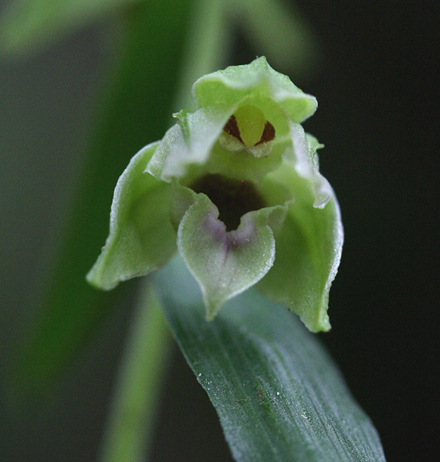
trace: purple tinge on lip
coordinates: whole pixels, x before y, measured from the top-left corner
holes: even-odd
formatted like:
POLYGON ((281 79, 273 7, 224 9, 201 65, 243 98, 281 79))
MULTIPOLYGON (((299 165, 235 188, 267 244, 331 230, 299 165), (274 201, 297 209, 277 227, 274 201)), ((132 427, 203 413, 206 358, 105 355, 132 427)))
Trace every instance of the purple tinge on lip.
POLYGON ((215 241, 223 243, 225 251, 229 252, 231 249, 240 247, 249 244, 256 234, 256 227, 250 220, 246 220, 241 224, 240 228, 229 232, 226 231, 226 225, 211 213, 209 213, 206 218, 202 227, 209 231, 215 241))

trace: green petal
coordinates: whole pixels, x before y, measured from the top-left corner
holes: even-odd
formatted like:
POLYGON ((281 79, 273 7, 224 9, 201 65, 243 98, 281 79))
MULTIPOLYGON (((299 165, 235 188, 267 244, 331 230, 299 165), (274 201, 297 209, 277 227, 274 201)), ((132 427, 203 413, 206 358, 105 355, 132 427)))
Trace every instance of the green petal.
POLYGON ((158 146, 157 142, 145 147, 134 156, 128 166, 119 179, 115 189, 110 218, 110 231, 105 245, 97 261, 86 277, 88 282, 101 289, 109 290, 113 288, 121 281, 147 274, 163 265, 172 255, 176 249, 176 234, 171 224, 169 215, 170 187, 167 183, 160 182, 152 176, 144 173, 145 168, 158 146))
POLYGON ((269 270, 273 263, 275 255, 275 242, 271 226, 276 226, 285 217, 286 207, 271 207, 248 213, 243 216, 238 229, 227 233, 225 225, 217 218, 219 213, 217 208, 206 195, 198 193, 193 204, 187 211, 180 224, 178 232, 178 245, 179 251, 189 269, 198 282, 201 288, 206 309, 206 318, 211 321, 225 302, 253 285, 263 277, 269 270))
MULTIPOLYGON (((273 70, 267 62, 266 57, 260 57, 247 65, 231 66, 223 70, 209 74, 196 81, 193 87, 193 95, 199 107, 218 106, 234 106, 246 99, 251 100, 253 104, 260 99, 260 108, 272 123, 277 122, 270 119, 275 106, 271 108, 267 105, 269 100, 280 107, 285 116, 295 122, 300 123, 312 115, 316 111, 317 101, 313 96, 306 94, 292 83, 289 77, 273 70)), ((275 118, 278 116, 274 113, 275 118)))
POLYGON ((223 128, 234 109, 233 107, 217 107, 213 108, 202 108, 193 113, 182 111, 175 115, 179 122, 168 130, 147 167, 147 171, 158 179, 169 182, 173 178, 186 176, 189 165, 203 165, 209 157, 213 147, 222 132, 223 128))
POLYGON ((284 159, 287 164, 292 163, 296 171, 302 178, 307 179, 312 183, 314 190, 314 197, 313 207, 322 208, 333 198, 334 193, 329 183, 319 172, 319 162, 316 150, 323 147, 313 136, 305 133, 302 126, 294 123, 290 123, 290 127, 293 150, 293 158, 286 155, 284 159))

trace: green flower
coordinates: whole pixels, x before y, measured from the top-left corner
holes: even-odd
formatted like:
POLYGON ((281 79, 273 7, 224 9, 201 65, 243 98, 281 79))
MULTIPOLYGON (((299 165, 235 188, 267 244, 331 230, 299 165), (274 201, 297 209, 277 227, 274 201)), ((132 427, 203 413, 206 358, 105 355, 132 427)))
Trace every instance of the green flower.
POLYGON ((331 186, 319 172, 317 150, 322 147, 314 137, 305 133, 300 123, 313 114, 318 106, 315 98, 302 92, 285 76, 273 70, 262 57, 247 65, 231 67, 202 77, 193 85, 193 95, 198 108, 194 113, 183 111, 175 115, 177 123, 169 129, 161 141, 146 146, 131 161, 117 183, 111 211, 109 236, 100 256, 87 277, 89 282, 102 289, 111 289, 121 281, 149 273, 164 265, 177 249, 202 290, 208 320, 212 320, 226 301, 254 285, 276 301, 283 303, 298 315, 311 331, 329 330, 330 326, 327 313, 329 288, 339 265, 343 239, 339 207, 331 186))

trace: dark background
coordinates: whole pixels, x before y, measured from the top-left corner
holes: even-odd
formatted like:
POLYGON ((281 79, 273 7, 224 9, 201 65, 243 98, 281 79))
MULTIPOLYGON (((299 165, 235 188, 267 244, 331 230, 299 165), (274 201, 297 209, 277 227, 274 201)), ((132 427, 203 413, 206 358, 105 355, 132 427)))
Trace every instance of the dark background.
MULTIPOLYGON (((318 97, 319 110, 304 126, 327 146, 321 153, 321 170, 334 187, 341 206, 346 236, 341 268, 332 288, 330 300, 331 333, 321 335, 340 367, 354 396, 376 424, 388 461, 437 461, 439 417, 437 269, 438 213, 437 149, 439 86, 434 70, 439 54, 437 30, 440 18, 429 2, 329 1, 305 0, 294 2, 312 25, 322 45, 322 56, 314 74, 293 81, 303 90, 318 97)), ((22 62, 2 62, 0 70, 0 195, 1 345, 3 357, 28 316, 34 282, 49 248, 57 243, 67 198, 75 182, 96 95, 111 57, 104 50, 105 27, 84 30, 37 56, 22 62)), ((12 420, 2 412, 0 461, 91 461, 95 460, 131 310, 119 310, 106 324, 100 336, 69 375, 46 413, 31 421, 12 420)), ((231 460, 214 411, 177 350, 164 396, 152 461, 222 461, 231 460)), ((249 62, 258 53, 237 30, 233 63, 249 62)))

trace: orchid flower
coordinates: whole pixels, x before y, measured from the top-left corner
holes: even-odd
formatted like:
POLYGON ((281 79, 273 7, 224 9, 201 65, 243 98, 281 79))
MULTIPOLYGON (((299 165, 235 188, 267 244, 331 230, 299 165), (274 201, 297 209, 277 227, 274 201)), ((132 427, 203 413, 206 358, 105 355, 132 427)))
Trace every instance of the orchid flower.
POLYGON ((134 156, 116 185, 110 217, 110 233, 97 261, 87 276, 88 281, 95 286, 107 290, 130 278, 147 274, 163 266, 177 250, 201 288, 205 305, 207 320, 213 320, 225 302, 254 285, 275 301, 280 302, 296 313, 311 332, 326 331, 331 329, 327 312, 330 286, 336 274, 342 250, 343 234, 339 206, 330 184, 319 172, 317 149, 323 147, 315 138, 304 131, 301 123, 313 114, 317 108, 316 99, 297 88, 288 77, 273 70, 263 56, 246 65, 234 66, 201 77, 193 86, 193 95, 197 108, 194 113, 183 110, 174 115, 178 122, 168 130, 162 140, 149 144, 134 156))

